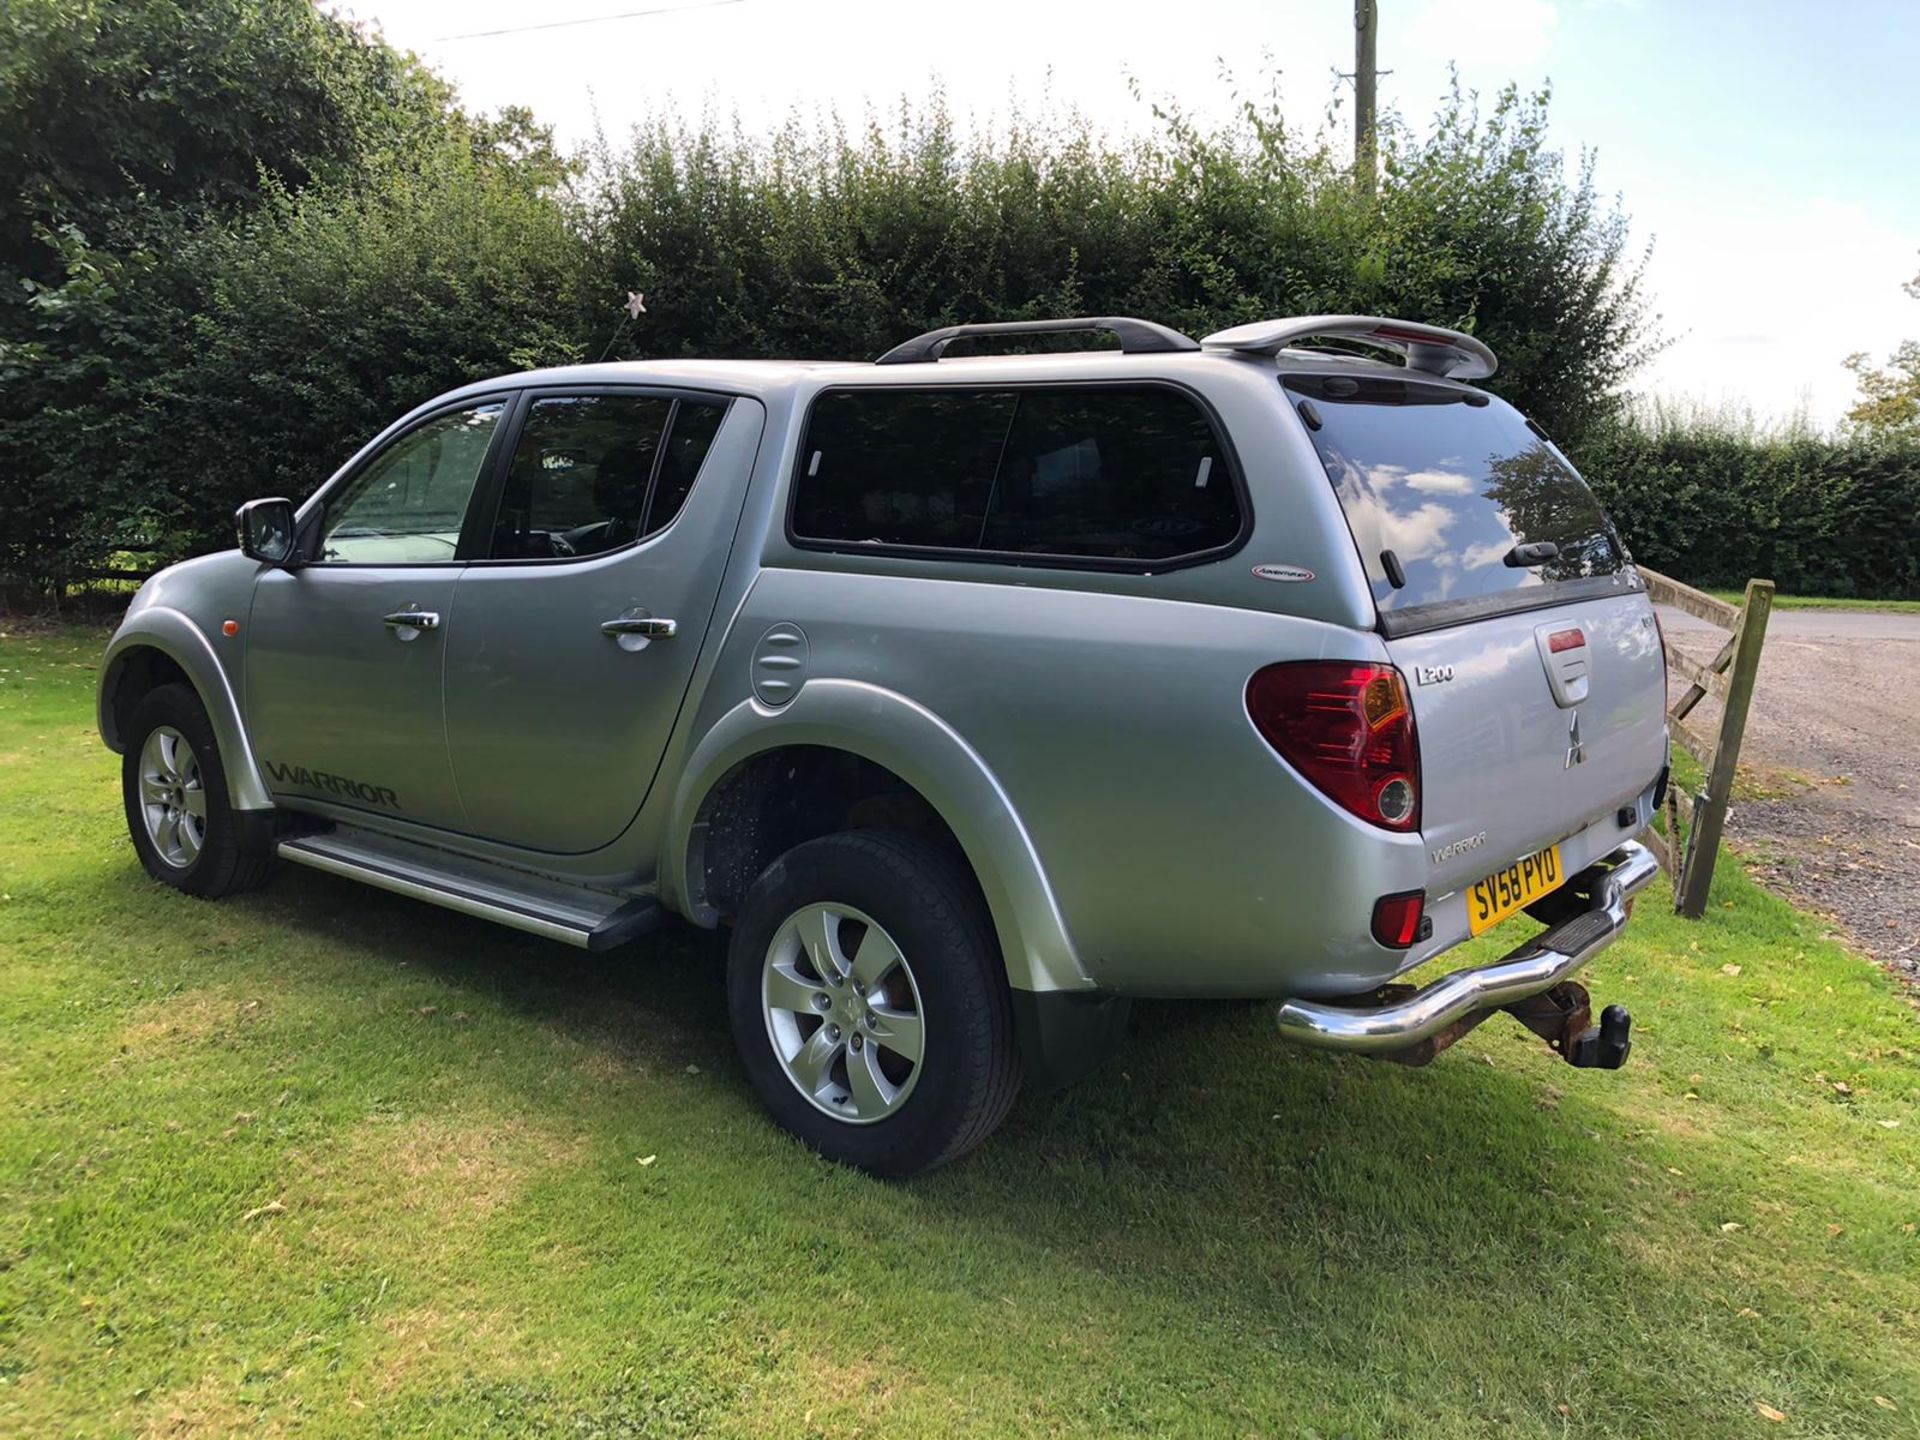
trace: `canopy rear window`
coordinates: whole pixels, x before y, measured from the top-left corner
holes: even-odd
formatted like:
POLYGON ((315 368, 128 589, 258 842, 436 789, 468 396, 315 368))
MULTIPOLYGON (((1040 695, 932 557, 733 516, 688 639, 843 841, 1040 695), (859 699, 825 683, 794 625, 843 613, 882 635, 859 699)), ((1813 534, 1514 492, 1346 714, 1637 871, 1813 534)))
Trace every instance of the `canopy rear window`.
POLYGON ((789 531, 797 543, 822 548, 854 547, 960 558, 1150 572, 1218 553, 1238 540, 1245 522, 1238 486, 1208 415, 1190 394, 1165 384, 841 389, 823 392, 811 411, 795 486, 789 531))
POLYGON ((1377 607, 1392 630, 1431 606, 1465 614, 1553 602, 1557 595, 1517 593, 1621 575, 1628 560, 1612 526, 1586 484, 1511 406, 1454 386, 1388 377, 1288 375, 1283 383, 1301 412, 1354 535, 1377 607))

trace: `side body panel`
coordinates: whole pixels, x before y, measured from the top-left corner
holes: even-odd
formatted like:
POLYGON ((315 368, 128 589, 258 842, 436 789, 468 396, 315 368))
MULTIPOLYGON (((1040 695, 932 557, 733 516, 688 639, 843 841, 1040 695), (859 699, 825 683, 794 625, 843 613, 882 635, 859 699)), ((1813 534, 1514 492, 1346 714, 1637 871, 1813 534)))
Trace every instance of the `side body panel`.
MULTIPOLYGON (((741 732, 726 760, 781 743, 847 744, 922 786, 963 840, 982 830, 978 799, 960 792, 954 805, 917 770, 933 725, 964 743, 1018 829, 982 851, 989 863, 1023 850, 1051 893, 1078 968, 1094 986, 1137 995, 1335 994, 1367 988, 1399 970, 1406 958, 1371 941, 1367 920, 1377 894, 1424 885, 1428 866, 1419 836, 1394 836, 1346 815, 1297 778, 1251 727, 1242 696, 1248 675, 1274 658, 1383 659, 1378 637, 1314 621, 1184 602, 1073 592, 1045 595, 1045 625, 1035 625, 1036 595, 1021 586, 772 569, 762 576, 721 662, 726 685, 747 678, 754 638, 775 622, 801 623, 811 651, 806 682, 790 705, 771 713, 754 701, 710 727, 741 732), (818 710, 810 701, 839 692, 867 697, 865 715, 849 700, 818 710)), ((690 771, 684 824, 709 771, 690 771)), ((1059 976, 1015 975, 1024 988, 1057 988, 1059 976)))

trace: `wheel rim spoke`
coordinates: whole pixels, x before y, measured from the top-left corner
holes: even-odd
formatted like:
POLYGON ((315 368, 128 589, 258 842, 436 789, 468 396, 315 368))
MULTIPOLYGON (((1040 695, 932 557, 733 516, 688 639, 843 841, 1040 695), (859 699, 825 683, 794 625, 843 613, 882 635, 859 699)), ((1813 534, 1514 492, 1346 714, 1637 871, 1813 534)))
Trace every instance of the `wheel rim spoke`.
POLYGON ((800 938, 814 969, 821 979, 830 983, 845 976, 848 965, 839 943, 839 916, 824 906, 813 906, 803 913, 798 922, 800 938))
POLYGON ((771 1008, 802 1014, 820 1015, 819 997, 827 995, 827 988, 802 976, 789 964, 777 964, 770 967, 766 979, 766 1001, 771 1008))
POLYGON ((877 1053, 870 1044, 857 1051, 849 1051, 847 1058, 847 1072, 852 1101, 861 1118, 870 1118, 887 1113, 894 1101, 898 1089, 879 1070, 877 1053))
POLYGON ((831 1067, 843 1044, 841 1040, 830 1038, 831 1028, 823 1023, 788 1063, 790 1071, 807 1095, 818 1097, 827 1083, 831 1067))
POLYGON ((178 848, 178 820, 170 810, 164 813, 159 821, 155 837, 156 845, 164 858, 175 864, 174 854, 178 848))
POLYGON ((199 820, 204 821, 207 813, 206 792, 196 785, 183 792, 183 805, 187 813, 199 820))
POLYGON ((872 1011, 879 1025, 870 1035, 871 1043, 884 1047, 917 1065, 921 1057, 923 1042, 922 1022, 919 1015, 889 1007, 875 1005, 872 1011))
POLYGON ((901 954, 891 939, 879 926, 868 926, 851 962, 851 972, 854 978, 869 989, 874 989, 892 968, 900 962, 901 954))

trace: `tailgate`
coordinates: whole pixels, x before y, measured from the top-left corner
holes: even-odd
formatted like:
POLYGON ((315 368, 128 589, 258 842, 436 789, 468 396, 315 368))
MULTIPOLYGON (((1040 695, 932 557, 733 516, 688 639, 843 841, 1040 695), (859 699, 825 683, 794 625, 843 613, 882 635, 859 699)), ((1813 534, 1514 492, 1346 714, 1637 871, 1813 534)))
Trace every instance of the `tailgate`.
POLYGON ((1665 668, 1651 604, 1638 593, 1518 613, 1390 640, 1387 648, 1409 682, 1421 755, 1422 833, 1433 864, 1431 894, 1465 885, 1636 800, 1665 764, 1665 668))
POLYGON ((1496 397, 1416 374, 1356 370, 1339 374, 1290 373, 1283 383, 1310 435, 1347 520, 1379 614, 1379 630, 1408 683, 1421 755, 1421 829, 1432 867, 1428 893, 1443 893, 1498 871, 1637 799, 1665 764, 1665 664, 1651 606, 1614 528, 1578 474, 1541 431, 1496 397))

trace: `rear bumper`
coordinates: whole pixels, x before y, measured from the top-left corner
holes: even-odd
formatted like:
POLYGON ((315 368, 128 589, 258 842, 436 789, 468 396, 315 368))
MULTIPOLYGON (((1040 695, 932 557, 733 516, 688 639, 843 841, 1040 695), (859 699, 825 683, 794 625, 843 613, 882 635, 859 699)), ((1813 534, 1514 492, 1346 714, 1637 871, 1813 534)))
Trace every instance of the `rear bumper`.
POLYGON ((1278 1010, 1279 1030, 1285 1038, 1321 1048, 1382 1054, 1415 1046, 1463 1020, 1547 991, 1574 973, 1615 940, 1627 924, 1627 901, 1655 877, 1659 864, 1649 849, 1630 841, 1599 862, 1605 869, 1592 886, 1592 908, 1529 940, 1492 965, 1449 973, 1400 1001, 1372 1007, 1356 1007, 1316 1001, 1285 1001, 1278 1010))

